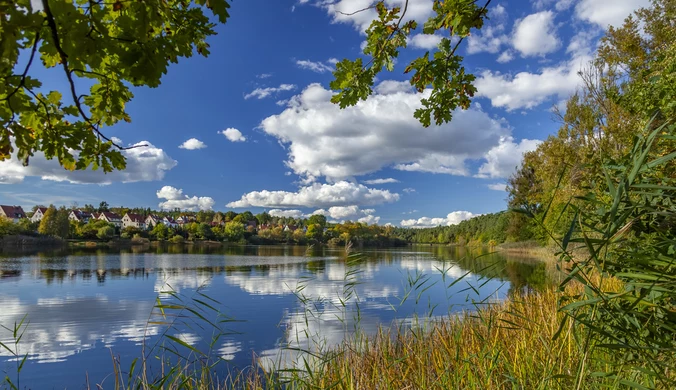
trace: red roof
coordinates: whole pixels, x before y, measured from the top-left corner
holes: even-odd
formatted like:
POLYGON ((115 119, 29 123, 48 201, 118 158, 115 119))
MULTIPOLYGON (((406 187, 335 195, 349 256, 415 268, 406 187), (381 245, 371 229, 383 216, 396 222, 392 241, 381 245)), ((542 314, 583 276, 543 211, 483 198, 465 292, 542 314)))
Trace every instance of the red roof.
POLYGON ((7 218, 16 219, 26 218, 26 215, 21 206, 10 206, 0 205, 0 208, 4 214, 7 218))
POLYGON ((101 214, 105 216, 108 220, 121 220, 121 218, 118 214, 111 212, 102 212, 101 214))
POLYGON ((43 214, 49 209, 46 207, 38 207, 36 211, 37 212, 38 210, 41 211, 42 215, 43 214))
POLYGON ((144 222, 144 218, 141 215, 133 213, 127 213, 127 214, 132 222, 138 223, 142 223, 144 222))

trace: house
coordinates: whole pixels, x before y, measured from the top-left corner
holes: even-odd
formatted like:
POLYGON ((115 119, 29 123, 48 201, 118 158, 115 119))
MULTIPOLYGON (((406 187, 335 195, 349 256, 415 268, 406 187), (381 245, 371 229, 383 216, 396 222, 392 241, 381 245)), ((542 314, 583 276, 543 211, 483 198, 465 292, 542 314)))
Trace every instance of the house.
POLYGON ((32 223, 40 222, 44 216, 45 212, 46 214, 47 208, 45 207, 37 207, 36 211, 34 213, 30 219, 32 223))
POLYGON ((161 223, 162 219, 158 216, 152 214, 147 216, 145 220, 145 224, 147 229, 151 229, 155 227, 157 224, 161 223))
POLYGON ((100 219, 101 213, 96 212, 92 212, 91 217, 91 219, 98 220, 100 219))
POLYGON ((116 227, 121 227, 122 225, 122 219, 118 214, 111 212, 101 212, 99 216, 98 220, 103 220, 109 223, 114 225, 116 227))
POLYGON ((284 229, 282 230, 285 232, 291 231, 292 232, 296 230, 297 228, 297 226, 293 225, 285 225, 284 229))
POLYGON ((4 217, 10 220, 15 223, 17 223, 22 219, 26 218, 26 215, 21 206, 12 206, 0 205, 0 216, 4 217))
POLYGON ((173 228, 175 228, 179 225, 178 224, 173 218, 169 216, 165 216, 162 220, 162 222, 165 226, 173 228))
POLYGON ((253 220, 250 221, 249 221, 245 224, 245 228, 253 228, 251 229, 256 230, 258 225, 257 221, 253 220))
POLYGON ((191 216, 183 215, 179 217, 178 217, 175 222, 179 225, 183 225, 195 222, 195 218, 191 216))
POLYGON ((122 226, 125 228, 129 227, 133 227, 141 229, 145 229, 145 220, 141 215, 133 213, 126 213, 122 219, 122 226))
MULTIPOLYGON (((69 214, 69 220, 72 221, 87 223, 89 222, 89 220, 93 218, 93 215, 85 211, 79 210, 72 210, 69 214)), ((94 219, 98 219, 98 212, 93 214, 97 214, 97 217, 94 217, 94 219)))

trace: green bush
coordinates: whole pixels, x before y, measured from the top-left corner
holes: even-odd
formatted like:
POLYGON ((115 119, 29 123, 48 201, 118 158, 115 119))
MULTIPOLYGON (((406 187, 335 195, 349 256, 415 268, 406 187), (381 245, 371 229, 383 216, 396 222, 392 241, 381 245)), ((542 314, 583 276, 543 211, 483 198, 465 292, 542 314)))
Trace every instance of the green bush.
POLYGON ((115 234, 115 229, 111 226, 106 226, 101 228, 100 228, 97 233, 97 237, 102 240, 111 239, 115 234))

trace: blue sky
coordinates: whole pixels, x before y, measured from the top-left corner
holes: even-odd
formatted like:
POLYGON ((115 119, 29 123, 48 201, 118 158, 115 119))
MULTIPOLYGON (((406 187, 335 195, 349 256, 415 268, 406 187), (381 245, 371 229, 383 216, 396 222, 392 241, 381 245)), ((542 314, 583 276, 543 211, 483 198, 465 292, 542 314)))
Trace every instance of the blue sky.
MULTIPOLYGON (((128 170, 106 175, 97 171, 69 172, 37 155, 26 168, 13 161, 0 162, 0 204, 18 204, 31 208, 34 204, 81 205, 105 201, 114 206, 196 209, 270 211, 277 215, 301 216, 320 212, 337 221, 347 219, 407 226, 426 226, 454 223, 478 214, 506 209, 504 183, 524 153, 558 129, 558 123, 553 120, 552 107, 563 102, 581 84, 576 73, 591 59, 600 36, 609 24, 617 25, 637 7, 649 5, 647 0, 493 0, 489 8, 490 21, 460 46, 466 68, 477 76, 478 95, 469 111, 455 113, 452 123, 423 129, 412 116, 421 98, 404 81, 403 68, 414 58, 434 49, 440 37, 414 35, 392 71, 381 73, 372 98, 344 111, 328 102, 334 61, 359 56, 364 30, 373 17, 372 10, 348 18, 336 11, 349 12, 369 6, 369 0, 309 0, 281 1, 250 0, 233 2, 228 23, 217 27, 218 35, 209 39, 211 54, 208 58, 195 56, 170 67, 159 88, 137 88, 127 109, 133 121, 106 129, 105 133, 131 145, 145 140, 150 146, 128 152, 128 170)), ((432 0, 410 0, 408 17, 421 22, 430 16, 432 0)), ((65 88, 61 73, 42 69, 35 73, 52 88, 65 88)), ((390 5, 404 0, 389 0, 390 5)))

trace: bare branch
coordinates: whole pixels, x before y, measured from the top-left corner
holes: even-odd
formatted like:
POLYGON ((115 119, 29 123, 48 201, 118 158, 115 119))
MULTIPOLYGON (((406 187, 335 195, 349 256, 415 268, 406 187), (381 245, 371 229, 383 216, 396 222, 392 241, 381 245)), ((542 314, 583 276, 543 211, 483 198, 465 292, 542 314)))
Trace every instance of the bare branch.
POLYGON ((368 10, 373 9, 377 6, 377 3, 376 3, 372 5, 358 10, 353 12, 347 13, 337 10, 335 10, 335 12, 345 16, 352 16, 358 13, 360 13, 368 10))

